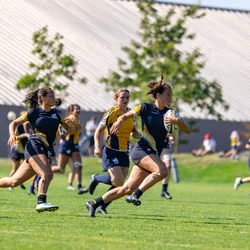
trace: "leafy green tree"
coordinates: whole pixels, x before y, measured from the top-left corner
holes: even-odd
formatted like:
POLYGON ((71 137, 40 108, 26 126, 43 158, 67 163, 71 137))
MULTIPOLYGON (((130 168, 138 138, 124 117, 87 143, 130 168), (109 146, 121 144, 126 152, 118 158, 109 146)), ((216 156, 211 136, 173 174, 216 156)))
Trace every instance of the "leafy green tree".
MULTIPOLYGON (((64 45, 62 42, 63 36, 58 33, 57 32, 51 40, 48 37, 48 27, 46 26, 33 33, 33 40, 34 48, 31 53, 38 57, 37 63, 31 62, 28 64, 32 72, 26 74, 20 78, 16 85, 16 89, 24 89, 33 90, 39 87, 47 86, 51 87, 55 91, 62 92, 67 96, 67 90, 70 81, 76 79, 78 62, 76 60, 73 55, 64 55, 64 45)), ((85 84, 88 80, 84 77, 80 78, 77 78, 78 81, 85 84)))
POLYGON ((165 15, 160 15, 154 6, 153 1, 139 1, 137 4, 141 15, 141 19, 139 33, 141 41, 132 40, 129 46, 121 47, 129 59, 126 61, 118 57, 118 72, 110 70, 108 76, 101 79, 101 82, 105 83, 108 90, 115 90, 122 86, 131 89, 131 96, 132 100, 137 100, 141 102, 150 101, 146 94, 147 90, 147 83, 160 77, 161 72, 164 76, 164 80, 171 81, 174 93, 173 100, 173 107, 179 110, 180 104, 185 103, 191 106, 193 110, 198 109, 220 119, 222 115, 214 108, 220 106, 227 110, 229 107, 223 98, 221 87, 216 80, 209 81, 202 77, 201 72, 205 65, 204 59, 198 48, 188 52, 181 51, 180 45, 187 39, 191 40, 195 38, 195 34, 189 33, 186 26, 186 22, 188 18, 197 19, 202 18, 206 13, 200 13, 198 6, 194 6, 185 8, 181 15, 176 13, 174 7, 169 10, 165 15))

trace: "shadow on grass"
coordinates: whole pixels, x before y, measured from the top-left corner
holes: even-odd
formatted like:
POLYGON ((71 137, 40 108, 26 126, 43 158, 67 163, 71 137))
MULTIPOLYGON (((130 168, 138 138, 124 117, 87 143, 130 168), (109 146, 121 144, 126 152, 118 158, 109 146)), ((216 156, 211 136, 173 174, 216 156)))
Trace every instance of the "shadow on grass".
POLYGON ((248 207, 249 206, 248 204, 240 203, 226 203, 220 202, 202 201, 198 202, 200 201, 174 201, 177 203, 181 203, 196 204, 203 204, 207 205, 205 204, 216 205, 225 205, 240 206, 244 206, 248 207))

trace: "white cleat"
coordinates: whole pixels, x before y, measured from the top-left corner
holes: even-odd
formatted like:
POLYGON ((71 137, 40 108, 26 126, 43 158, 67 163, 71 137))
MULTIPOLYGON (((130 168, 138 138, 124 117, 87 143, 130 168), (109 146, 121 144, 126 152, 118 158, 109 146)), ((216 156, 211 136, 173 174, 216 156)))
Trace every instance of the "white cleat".
POLYGON ((39 203, 41 204, 37 204, 36 209, 36 211, 40 213, 40 212, 49 211, 49 212, 54 211, 59 209, 59 206, 53 205, 50 203, 39 203))
POLYGON ((68 187, 67 185, 67 190, 75 190, 75 188, 73 186, 69 185, 68 187))
POLYGON ((239 177, 235 179, 234 188, 235 192, 238 188, 242 183, 241 177, 240 179, 239 177))

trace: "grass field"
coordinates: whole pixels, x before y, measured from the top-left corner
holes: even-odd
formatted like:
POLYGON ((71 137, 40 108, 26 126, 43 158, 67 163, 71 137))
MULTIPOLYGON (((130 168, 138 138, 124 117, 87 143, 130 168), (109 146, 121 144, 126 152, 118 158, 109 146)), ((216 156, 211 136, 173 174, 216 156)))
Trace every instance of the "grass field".
MULTIPOLYGON (((170 183, 169 191, 173 197, 172 201, 165 200, 160 198, 161 184, 159 183, 145 193, 141 199, 142 205, 138 207, 125 203, 124 198, 114 202, 108 209, 109 215, 96 214, 96 218, 89 218, 84 204, 94 196, 87 194, 77 195, 75 191, 66 191, 67 181, 67 175, 56 175, 51 184, 48 195, 48 201, 61 206, 57 212, 35 213, 36 197, 27 195, 27 191, 22 190, 18 187, 11 191, 5 189, 0 189, 0 250, 19 249, 102 249, 108 250, 133 249, 243 249, 250 249, 250 200, 247 196, 250 192, 250 184, 243 184, 236 193, 233 189, 234 177, 250 175, 247 166, 247 157, 240 160, 229 160, 221 159, 216 156, 206 156, 202 158, 195 158, 189 155, 176 155, 181 183, 170 183)), ((84 159, 84 183, 88 185, 90 174, 95 173, 100 173, 101 166, 95 158, 84 159)), ((10 160, 0 159, 0 177, 7 175, 10 170, 10 160)), ((94 197, 99 197, 108 187, 101 184, 97 187, 94 197)), ((27 189, 30 182, 26 182, 27 189)))

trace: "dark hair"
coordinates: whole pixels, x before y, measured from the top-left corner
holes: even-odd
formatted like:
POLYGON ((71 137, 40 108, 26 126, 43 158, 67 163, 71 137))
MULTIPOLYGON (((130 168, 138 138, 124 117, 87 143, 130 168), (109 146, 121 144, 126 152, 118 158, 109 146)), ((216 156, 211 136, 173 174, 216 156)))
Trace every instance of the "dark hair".
POLYGON ((24 103, 29 105, 29 108, 37 108, 41 103, 42 105, 42 101, 41 97, 46 97, 49 92, 54 91, 51 88, 47 87, 42 87, 32 92, 28 93, 23 101, 23 103, 24 103))
POLYGON ((62 100, 60 98, 56 98, 55 101, 55 106, 58 107, 62 104, 62 100))
POLYGON ((67 112, 67 114, 70 115, 72 111, 73 112, 75 108, 76 107, 80 109, 82 108, 77 104, 72 104, 68 107, 67 112))
POLYGON ((154 82, 149 82, 148 86, 149 90, 147 93, 147 95, 148 95, 152 94, 153 98, 156 99, 156 95, 157 93, 162 94, 167 88, 171 89, 171 87, 169 83, 163 83, 163 76, 161 73, 161 80, 157 82, 153 81, 154 82))

